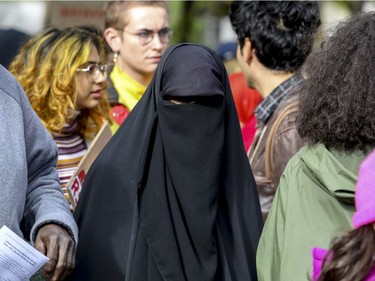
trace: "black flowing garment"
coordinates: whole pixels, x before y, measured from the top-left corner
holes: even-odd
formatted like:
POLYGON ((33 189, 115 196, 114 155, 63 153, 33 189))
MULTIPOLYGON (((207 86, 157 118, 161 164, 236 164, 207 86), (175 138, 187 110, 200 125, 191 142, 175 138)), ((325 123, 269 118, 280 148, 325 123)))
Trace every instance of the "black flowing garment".
POLYGON ((222 281, 256 281, 255 253, 262 227, 262 222, 256 186, 243 145, 238 119, 224 65, 211 49, 193 44, 181 44, 169 48, 159 64, 153 79, 142 98, 93 164, 86 178, 75 215, 80 230, 76 269, 72 276, 74 280, 176 281, 222 281))

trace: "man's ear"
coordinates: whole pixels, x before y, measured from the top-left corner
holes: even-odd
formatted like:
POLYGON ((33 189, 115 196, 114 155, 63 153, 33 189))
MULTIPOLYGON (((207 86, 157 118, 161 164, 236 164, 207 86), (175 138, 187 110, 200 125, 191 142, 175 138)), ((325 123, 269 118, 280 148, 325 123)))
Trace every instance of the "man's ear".
POLYGON ((120 50, 122 42, 121 43, 120 33, 115 29, 111 27, 104 29, 104 37, 107 43, 110 47, 111 49, 114 53, 118 53, 120 50))
POLYGON ((243 48, 242 48, 245 61, 248 65, 250 65, 253 59, 255 50, 252 49, 252 44, 250 38, 245 38, 244 44, 243 48))

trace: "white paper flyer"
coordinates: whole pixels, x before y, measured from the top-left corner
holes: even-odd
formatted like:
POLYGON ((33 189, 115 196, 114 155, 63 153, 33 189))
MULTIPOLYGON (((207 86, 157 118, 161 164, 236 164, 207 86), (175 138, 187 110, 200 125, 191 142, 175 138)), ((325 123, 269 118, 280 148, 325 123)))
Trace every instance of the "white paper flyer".
POLYGON ((0 230, 0 281, 22 281, 27 280, 47 262, 48 258, 38 251, 16 234, 4 225, 0 230))

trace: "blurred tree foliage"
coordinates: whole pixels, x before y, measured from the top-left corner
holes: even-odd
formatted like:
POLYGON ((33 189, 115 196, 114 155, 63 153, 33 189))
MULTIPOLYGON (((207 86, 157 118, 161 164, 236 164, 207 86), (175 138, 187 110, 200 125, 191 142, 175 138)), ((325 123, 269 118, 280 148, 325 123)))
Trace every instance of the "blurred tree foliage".
MULTIPOLYGON (((184 1, 180 0, 174 1, 169 0, 168 2, 170 13, 170 20, 171 26, 174 30, 174 34, 172 43, 187 42, 192 42, 201 43, 209 45, 213 45, 218 42, 206 42, 209 40, 204 36, 207 36, 207 28, 210 28, 209 32, 218 32, 218 25, 221 17, 228 17, 230 5, 232 1, 184 1)), ((339 0, 337 1, 332 1, 339 5, 350 13, 355 13, 362 10, 365 2, 360 0, 356 1, 339 0)))
POLYGON ((338 4, 344 7, 350 11, 350 13, 355 13, 361 11, 364 4, 364 1, 348 1, 342 0, 340 1, 336 1, 338 4))
POLYGON ((174 31, 173 41, 174 43, 183 42, 192 42, 201 43, 205 41, 203 37, 205 24, 204 20, 204 16, 208 14, 218 19, 219 18, 228 15, 229 8, 232 1, 168 1, 170 12, 170 19, 171 25, 174 31))

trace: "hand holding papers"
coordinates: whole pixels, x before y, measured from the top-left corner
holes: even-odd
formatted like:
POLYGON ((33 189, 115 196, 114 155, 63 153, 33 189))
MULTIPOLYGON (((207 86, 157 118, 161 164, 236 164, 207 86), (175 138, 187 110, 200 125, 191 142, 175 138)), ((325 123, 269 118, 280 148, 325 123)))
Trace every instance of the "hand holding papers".
POLYGON ((16 281, 27 280, 48 261, 48 258, 35 249, 29 244, 17 235, 7 227, 3 226, 0 230, 0 281, 16 281))

